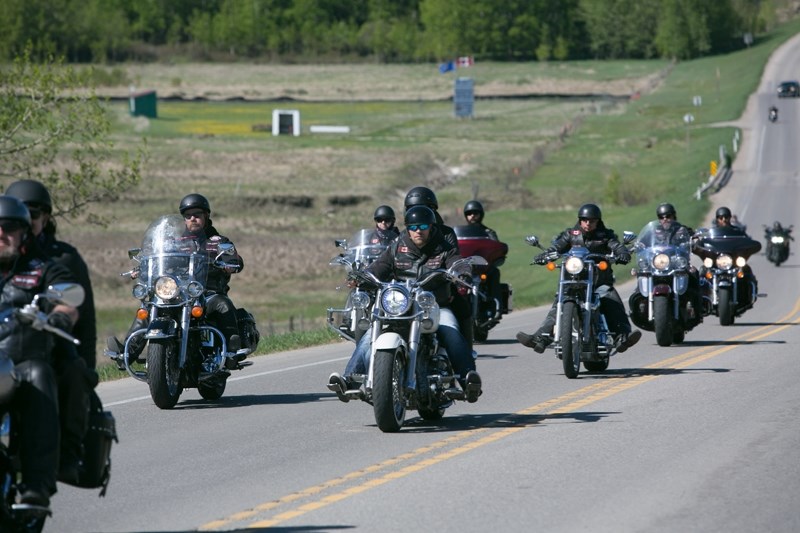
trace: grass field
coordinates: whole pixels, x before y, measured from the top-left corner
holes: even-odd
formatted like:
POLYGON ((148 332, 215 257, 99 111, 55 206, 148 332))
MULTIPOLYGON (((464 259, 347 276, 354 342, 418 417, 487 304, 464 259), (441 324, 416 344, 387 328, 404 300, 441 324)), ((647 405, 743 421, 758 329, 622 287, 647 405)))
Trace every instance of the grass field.
POLYGON ((523 243, 524 235, 535 233, 546 242, 559 230, 573 223, 577 207, 588 200, 602 205, 607 226, 637 231, 652 217, 657 202, 673 201, 683 222, 695 226, 703 220, 711 202, 692 198, 722 144, 731 150, 732 128, 712 124, 738 119, 771 51, 800 29, 797 22, 782 27, 750 49, 732 54, 670 65, 663 61, 526 65, 480 65, 458 74, 475 77, 478 96, 553 94, 553 86, 574 97, 478 98, 473 119, 454 119, 452 104, 441 99, 452 91, 452 78, 431 73, 432 66, 378 66, 256 67, 180 65, 173 67, 131 66, 137 86, 159 88, 165 83, 186 95, 199 94, 233 97, 232 91, 251 100, 290 93, 308 102, 218 101, 191 102, 159 101, 157 120, 128 117, 126 103, 113 103, 116 144, 129 148, 146 136, 152 154, 143 183, 114 204, 98 207, 99 211, 114 218, 108 229, 62 223, 61 234, 80 248, 91 268, 100 317, 98 336, 125 331, 136 304, 119 272, 129 269, 126 250, 137 245, 148 221, 165 212, 173 212, 184 193, 200 192, 210 197, 216 226, 236 242, 247 266, 232 282, 233 301, 253 311, 263 333, 288 331, 290 319, 295 329, 320 327, 326 306, 339 305, 343 297, 335 290, 342 275, 327 264, 336 251, 332 241, 370 224, 374 207, 386 202, 400 212, 406 190, 421 183, 435 189, 445 219, 452 224, 461 223, 460 207, 475 195, 488 207, 486 222, 511 246, 502 277, 514 286, 517 308, 540 303, 552 296, 555 280, 543 270, 528 266, 534 251, 523 243), (303 129, 301 137, 274 136, 252 129, 270 123, 273 108, 300 110, 303 129), (350 125, 351 134, 309 135, 306 128, 311 124, 350 125), (610 96, 620 87, 641 92, 638 100, 586 95, 585 87, 610 96), (682 117, 689 111, 696 117, 688 136, 682 117), (693 96, 704 99, 701 107, 692 106, 693 96))

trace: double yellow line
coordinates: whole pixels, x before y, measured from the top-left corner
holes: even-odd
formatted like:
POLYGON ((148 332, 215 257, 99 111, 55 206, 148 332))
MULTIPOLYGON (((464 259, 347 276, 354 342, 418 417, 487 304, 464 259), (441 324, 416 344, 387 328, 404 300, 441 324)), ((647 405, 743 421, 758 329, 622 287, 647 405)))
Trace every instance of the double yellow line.
POLYGON ((685 368, 729 351, 740 346, 735 341, 756 341, 775 334, 799 322, 800 300, 798 300, 791 312, 778 322, 732 337, 725 346, 698 348, 644 367, 644 372, 615 376, 540 403, 492 422, 481 428, 465 431, 387 460, 327 481, 255 507, 200 526, 201 531, 217 530, 235 523, 254 519, 258 515, 301 501, 310 500, 266 519, 250 523, 247 528, 262 528, 274 526, 419 471, 519 432, 549 415, 570 413, 586 406, 660 377, 659 369, 674 369, 685 368))

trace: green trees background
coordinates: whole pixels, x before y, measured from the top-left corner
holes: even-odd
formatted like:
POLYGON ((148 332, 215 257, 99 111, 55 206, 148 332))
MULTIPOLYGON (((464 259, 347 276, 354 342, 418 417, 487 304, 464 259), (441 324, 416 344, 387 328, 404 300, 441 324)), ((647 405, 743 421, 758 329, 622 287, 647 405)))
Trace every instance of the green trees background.
POLYGON ((5 61, 19 56, 29 42, 40 56, 63 56, 70 62, 111 62, 129 60, 151 60, 178 53, 194 59, 219 60, 255 59, 290 61, 357 60, 388 62, 439 61, 466 54, 490 60, 537 60, 651 58, 655 57, 685 59, 727 52, 744 46, 744 33, 758 34, 770 28, 792 0, 275 0, 4 0, 0 4, 0 54, 5 61))

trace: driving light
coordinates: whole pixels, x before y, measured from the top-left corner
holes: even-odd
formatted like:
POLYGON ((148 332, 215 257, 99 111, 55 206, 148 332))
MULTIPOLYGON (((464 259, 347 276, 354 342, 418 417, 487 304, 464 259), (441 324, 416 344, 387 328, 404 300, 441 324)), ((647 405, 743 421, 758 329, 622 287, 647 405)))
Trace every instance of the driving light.
POLYGON ((203 294, 204 290, 203 286, 200 282, 192 281, 187 286, 187 294, 192 298, 197 298, 203 294))
POLYGON ((434 296, 431 292, 426 291, 422 291, 417 294, 416 299, 419 306, 424 309, 430 309, 436 306, 436 300, 434 296))
POLYGON ((568 273, 573 275, 577 274, 583 270, 584 264, 582 259, 575 257, 569 257, 565 263, 565 267, 568 273))
POLYGON ((713 260, 710 258, 705 258, 703 261, 703 263, 704 267, 709 268, 711 268, 713 265, 713 260))
POLYGON ((351 294, 351 303, 353 308, 362 310, 367 309, 370 303, 370 298, 367 293, 358 291, 351 294))
POLYGON ((170 300, 176 297, 179 293, 177 281, 173 278, 169 276, 162 276, 155 282, 155 293, 161 300, 170 300))
POLYGON ((672 260, 673 264, 674 262, 674 267, 678 269, 684 269, 688 267, 688 260, 686 257, 680 256, 675 256, 672 260))
POLYGON ((138 283, 132 288, 132 293, 135 298, 142 300, 146 298, 148 294, 148 289, 144 284, 138 283))
POLYGON ((743 257, 737 257, 735 263, 737 267, 741 268, 745 266, 746 264, 746 259, 743 257))

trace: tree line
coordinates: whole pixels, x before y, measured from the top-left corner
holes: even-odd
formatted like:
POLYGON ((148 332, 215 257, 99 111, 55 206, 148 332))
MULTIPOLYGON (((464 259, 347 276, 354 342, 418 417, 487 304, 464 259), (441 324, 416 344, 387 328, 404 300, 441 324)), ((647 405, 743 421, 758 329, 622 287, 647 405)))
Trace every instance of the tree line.
POLYGON ((74 62, 112 62, 157 59, 159 50, 187 53, 195 59, 221 60, 252 59, 278 61, 361 60, 384 62, 441 61, 468 54, 480 59, 503 61, 531 60, 691 58, 728 52, 746 46, 742 36, 766 31, 775 23, 778 12, 789 7, 791 0, 274 0, 3 0, 0 6, 0 51, 6 61, 18 56, 29 46, 42 58, 52 55, 74 62))

